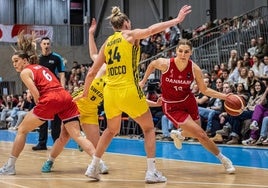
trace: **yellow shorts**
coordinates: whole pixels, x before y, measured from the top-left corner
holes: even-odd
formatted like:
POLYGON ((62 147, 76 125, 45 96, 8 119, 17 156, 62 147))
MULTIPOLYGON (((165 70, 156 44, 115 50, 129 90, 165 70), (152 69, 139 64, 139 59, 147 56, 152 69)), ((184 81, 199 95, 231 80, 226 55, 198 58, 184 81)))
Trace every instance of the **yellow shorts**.
POLYGON ((81 124, 88 124, 99 125, 98 118, 98 106, 91 101, 85 98, 81 98, 76 102, 78 109, 80 113, 80 120, 81 124))
POLYGON ((127 113, 131 118, 135 118, 140 116, 146 112, 149 109, 144 93, 140 99, 136 86, 132 86, 125 88, 110 88, 106 85, 104 88, 104 107, 105 113, 107 118, 110 119, 121 114, 123 112, 127 113))

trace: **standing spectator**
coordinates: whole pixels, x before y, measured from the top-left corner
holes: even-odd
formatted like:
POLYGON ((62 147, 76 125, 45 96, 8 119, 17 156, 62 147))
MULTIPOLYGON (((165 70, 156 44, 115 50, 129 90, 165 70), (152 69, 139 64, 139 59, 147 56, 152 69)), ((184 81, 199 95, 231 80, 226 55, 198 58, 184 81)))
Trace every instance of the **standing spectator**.
MULTIPOLYGON (((40 56, 39 57, 39 64, 46 67, 59 79, 61 84, 64 89, 65 87, 65 65, 63 61, 63 59, 60 55, 56 53, 51 51, 51 42, 49 38, 45 37, 41 39, 41 41, 40 46, 42 51, 40 56)), ((48 148, 46 147, 48 136, 48 123, 47 121, 42 125, 40 126, 38 144, 35 146, 31 148, 34 150, 45 150, 48 148)), ((60 118, 56 115, 53 121, 51 121, 51 135, 54 142, 59 136, 60 132, 61 122, 60 118)))
POLYGON ((256 54, 257 42, 255 38, 253 38, 251 39, 250 48, 248 48, 247 52, 250 53, 250 58, 254 57, 252 56, 256 54))
POLYGON ((262 60, 266 54, 267 56, 268 54, 268 46, 265 42, 263 37, 259 37, 258 40, 258 42, 256 50, 255 56, 258 57, 259 60, 262 60))
POLYGON ((228 69, 230 70, 232 66, 232 65, 235 61, 236 63, 238 59, 238 54, 237 50, 233 49, 232 51, 231 49, 230 56, 228 62, 228 69))

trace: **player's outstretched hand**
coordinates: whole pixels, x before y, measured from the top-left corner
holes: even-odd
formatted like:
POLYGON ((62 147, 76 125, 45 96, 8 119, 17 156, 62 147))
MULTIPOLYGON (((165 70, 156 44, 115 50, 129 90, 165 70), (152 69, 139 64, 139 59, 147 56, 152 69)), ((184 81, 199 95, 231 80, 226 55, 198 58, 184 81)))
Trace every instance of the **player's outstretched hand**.
POLYGON ((192 10, 191 11, 191 6, 187 5, 184 5, 180 10, 178 16, 177 17, 178 23, 180 23, 185 19, 186 15, 190 13, 192 10))

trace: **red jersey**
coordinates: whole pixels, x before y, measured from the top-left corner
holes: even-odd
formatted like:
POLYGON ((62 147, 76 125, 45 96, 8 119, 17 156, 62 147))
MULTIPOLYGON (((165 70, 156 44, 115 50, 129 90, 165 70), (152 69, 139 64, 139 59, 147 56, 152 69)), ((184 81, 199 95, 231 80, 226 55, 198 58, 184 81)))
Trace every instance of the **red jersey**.
POLYGON ((33 65, 29 65, 25 68, 27 68, 31 70, 33 74, 33 78, 35 85, 37 88, 41 96, 47 92, 49 92, 49 91, 62 88, 63 89, 59 81, 55 75, 47 68, 43 66, 36 64, 31 64, 33 65))
POLYGON ((76 105, 72 100, 71 95, 63 88, 55 75, 47 68, 40 65, 35 64, 33 65, 29 65, 26 67, 32 71, 33 75, 33 79, 36 86, 40 94, 39 100, 33 110, 33 113, 42 120, 53 120, 55 115, 58 114, 58 115, 62 121, 69 120, 75 117, 78 117, 79 115, 78 109, 76 105))
POLYGON ((170 64, 166 72, 162 73, 161 80, 162 97, 163 101, 169 103, 180 102, 184 100, 192 93, 190 88, 192 83, 194 80, 193 70, 192 61, 190 60, 189 59, 188 64, 186 67, 183 71, 179 71, 175 63, 174 58, 170 58, 170 64))

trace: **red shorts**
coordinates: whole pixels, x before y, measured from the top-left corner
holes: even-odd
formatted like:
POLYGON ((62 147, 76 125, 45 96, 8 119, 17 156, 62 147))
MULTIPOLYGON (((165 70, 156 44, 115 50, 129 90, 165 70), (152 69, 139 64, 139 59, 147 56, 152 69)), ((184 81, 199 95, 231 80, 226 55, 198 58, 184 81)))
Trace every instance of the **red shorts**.
POLYGON ((193 120, 197 120, 199 119, 199 115, 197 103, 195 98, 194 95, 190 94, 184 101, 175 103, 169 103, 162 101, 163 111, 166 116, 170 119, 175 127, 178 128, 179 124, 183 123, 187 118, 189 115, 193 120))
POLYGON ((40 97, 39 101, 36 105, 33 110, 33 113, 38 117, 43 120, 53 120, 55 115, 58 114, 59 118, 63 121, 74 118, 79 116, 79 112, 77 107, 75 103, 71 100, 73 100, 70 94, 66 91, 62 89, 58 89, 58 90, 48 92, 40 97))

